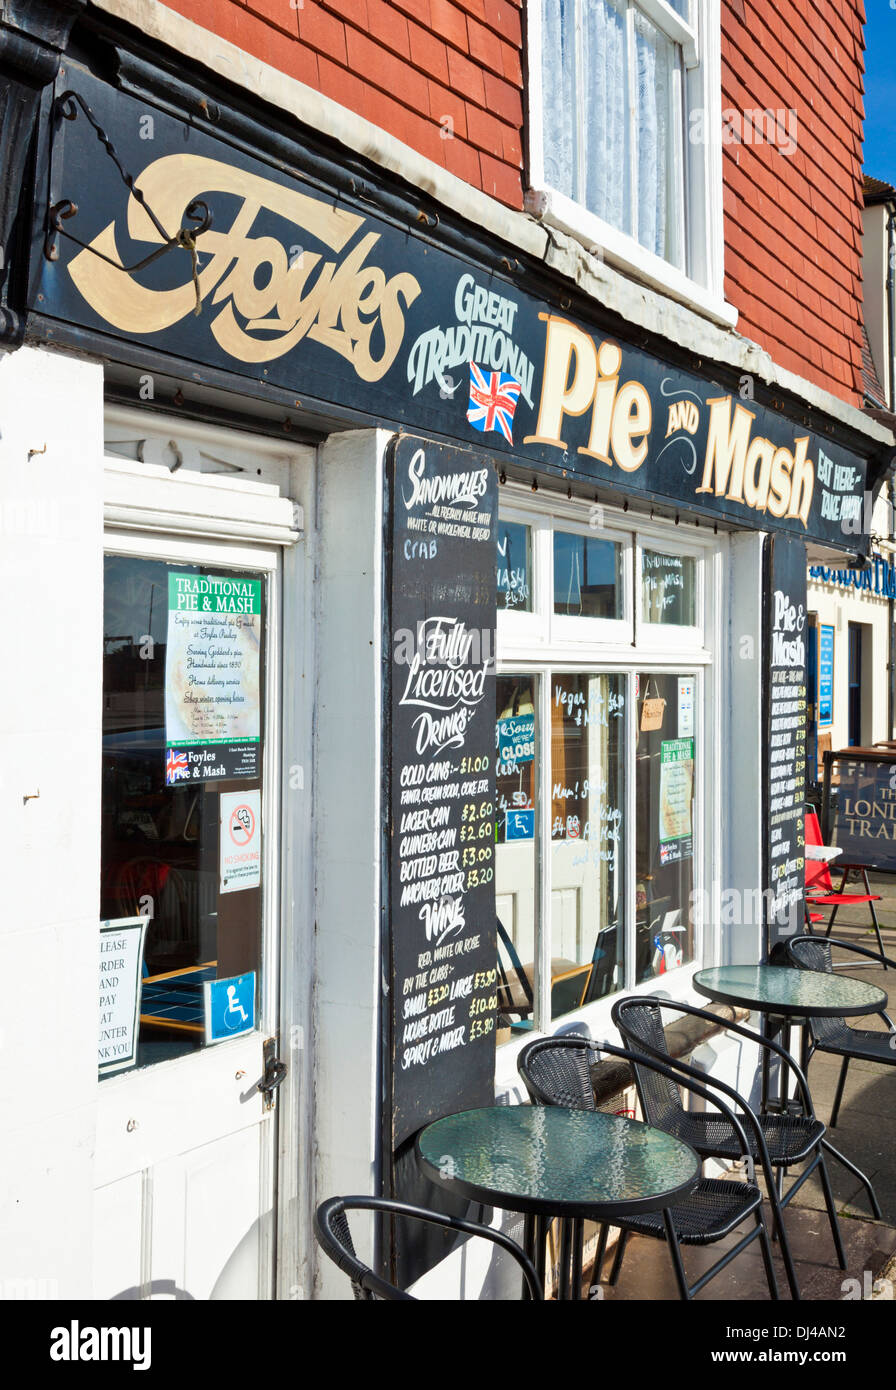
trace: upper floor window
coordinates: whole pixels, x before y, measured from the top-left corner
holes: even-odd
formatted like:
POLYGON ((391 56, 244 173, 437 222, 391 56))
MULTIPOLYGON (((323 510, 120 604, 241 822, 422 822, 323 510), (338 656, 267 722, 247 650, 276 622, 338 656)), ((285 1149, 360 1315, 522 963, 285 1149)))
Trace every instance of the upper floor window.
POLYGON ((718 0, 539 0, 529 8, 530 71, 532 75, 529 140, 531 205, 546 218, 655 283, 690 298, 722 297, 721 153, 721 110, 718 0))

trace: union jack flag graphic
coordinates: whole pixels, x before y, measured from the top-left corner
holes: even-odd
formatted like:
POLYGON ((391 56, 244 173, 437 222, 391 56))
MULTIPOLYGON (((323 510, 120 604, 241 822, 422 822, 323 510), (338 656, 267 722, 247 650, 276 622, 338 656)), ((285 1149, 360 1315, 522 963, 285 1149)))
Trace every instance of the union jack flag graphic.
POLYGON ((166 785, 171 785, 179 779, 189 775, 187 752, 174 749, 168 749, 166 763, 166 785))
POLYGON ((508 442, 512 443, 512 423, 521 388, 520 382, 507 373, 499 372, 484 373, 472 360, 469 364, 470 372, 470 397, 467 418, 472 426, 482 432, 499 430, 508 442))

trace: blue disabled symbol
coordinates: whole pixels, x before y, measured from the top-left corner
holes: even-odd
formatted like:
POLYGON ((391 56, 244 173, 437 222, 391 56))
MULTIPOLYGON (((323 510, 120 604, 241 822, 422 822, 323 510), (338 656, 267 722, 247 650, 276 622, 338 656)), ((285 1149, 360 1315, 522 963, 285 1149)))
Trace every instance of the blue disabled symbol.
POLYGON ((204 986, 206 998, 205 1020, 206 1024, 206 1042, 211 1043, 251 1031, 255 1028, 255 1010, 256 976, 254 971, 240 976, 206 982, 204 986))

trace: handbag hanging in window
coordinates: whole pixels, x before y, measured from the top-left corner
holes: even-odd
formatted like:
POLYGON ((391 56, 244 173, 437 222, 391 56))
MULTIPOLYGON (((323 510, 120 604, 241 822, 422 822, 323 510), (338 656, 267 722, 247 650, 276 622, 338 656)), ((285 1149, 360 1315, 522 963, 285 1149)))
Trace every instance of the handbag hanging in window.
POLYGON ((666 700, 657 695, 650 697, 650 682, 648 678, 645 691, 645 697, 642 704, 640 727, 641 731, 653 731, 661 728, 663 723, 666 700))

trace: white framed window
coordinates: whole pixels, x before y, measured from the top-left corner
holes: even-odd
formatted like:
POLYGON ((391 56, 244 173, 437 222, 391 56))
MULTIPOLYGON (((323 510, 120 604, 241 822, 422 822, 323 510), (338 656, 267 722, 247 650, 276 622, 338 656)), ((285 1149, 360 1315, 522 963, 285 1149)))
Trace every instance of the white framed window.
POLYGON ((705 621, 704 582, 705 566, 691 548, 678 542, 675 537, 664 536, 661 540, 641 534, 636 543, 634 568, 637 578, 636 589, 641 640, 658 648, 673 647, 697 647, 702 644, 705 621))
POLYGON ((727 322, 732 318, 723 296, 722 145, 719 0, 534 0, 527 10, 530 86, 528 141, 530 187, 526 200, 530 211, 571 234, 621 268, 727 322))
POLYGON ((698 966, 703 950, 699 909, 711 880, 713 786, 715 601, 720 543, 711 532, 627 518, 624 513, 601 509, 599 530, 589 525, 590 505, 541 495, 530 501, 509 484, 502 491, 501 518, 513 519, 519 554, 528 554, 531 611, 498 610, 496 724, 497 793, 495 878, 502 983, 499 1042, 525 1036, 529 1029, 549 1030, 563 1015, 602 1008, 613 995, 698 966))

